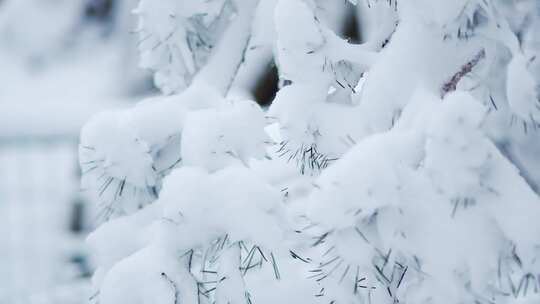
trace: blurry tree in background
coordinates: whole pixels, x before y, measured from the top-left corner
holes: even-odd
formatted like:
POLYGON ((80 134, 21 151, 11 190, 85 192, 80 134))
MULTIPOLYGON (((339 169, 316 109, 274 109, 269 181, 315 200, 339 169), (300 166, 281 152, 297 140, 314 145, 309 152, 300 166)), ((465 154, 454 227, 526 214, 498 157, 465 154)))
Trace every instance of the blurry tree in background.
POLYGON ((86 17, 90 19, 94 19, 100 22, 105 22, 109 21, 114 15, 114 10, 115 0, 88 0, 85 9, 85 13, 86 17))
POLYGON ((99 55, 106 47, 108 53, 116 54, 115 67, 110 67, 109 72, 115 73, 115 89, 130 94, 139 94, 147 92, 150 88, 143 72, 137 66, 136 39, 130 32, 133 27, 133 18, 130 13, 130 9, 136 1, 128 0, 80 0, 76 1, 60 0, 5 0, 0 9, 0 52, 6 56, 10 56, 18 60, 22 59, 30 69, 45 69, 58 63, 64 63, 77 58, 85 60, 89 52, 94 53, 93 60, 99 60, 99 55))

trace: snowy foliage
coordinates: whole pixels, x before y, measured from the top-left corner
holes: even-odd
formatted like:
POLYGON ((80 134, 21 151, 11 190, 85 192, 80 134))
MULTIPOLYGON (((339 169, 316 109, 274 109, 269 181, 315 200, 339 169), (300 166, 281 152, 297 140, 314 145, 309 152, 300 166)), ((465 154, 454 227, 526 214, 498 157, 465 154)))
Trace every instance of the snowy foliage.
POLYGON ((540 302, 540 209, 538 168, 540 105, 539 95, 540 69, 537 62, 540 9, 535 1, 463 0, 357 1, 335 4, 358 10, 370 23, 360 44, 353 43, 336 33, 320 5, 329 5, 324 0, 168 0, 158 1, 141 0, 138 7, 141 65, 154 71, 156 84, 166 96, 147 99, 131 109, 99 114, 82 130, 80 154, 84 186, 99 194, 106 222, 88 238, 99 266, 93 278, 96 295, 91 299, 101 304, 138 303, 144 304, 195 303, 465 303, 528 304, 540 302), (281 85, 271 106, 264 109, 251 100, 247 79, 259 75, 272 56, 277 66, 281 85))

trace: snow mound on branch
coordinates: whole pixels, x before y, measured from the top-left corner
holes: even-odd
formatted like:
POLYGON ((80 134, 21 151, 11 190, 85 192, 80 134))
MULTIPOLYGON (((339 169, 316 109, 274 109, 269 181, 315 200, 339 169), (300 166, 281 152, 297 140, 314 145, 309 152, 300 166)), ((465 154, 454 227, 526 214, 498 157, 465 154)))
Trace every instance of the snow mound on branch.
POLYGON ((264 156, 266 143, 270 140, 264 130, 266 123, 262 109, 253 101, 230 101, 217 108, 195 111, 191 112, 186 118, 184 129, 182 135, 182 156, 184 164, 188 166, 198 166, 213 171, 224 168, 229 165, 240 164, 248 164, 250 158, 260 158, 264 156))
POLYGON ((523 54, 515 53, 508 66, 507 72, 506 93, 508 100, 508 102, 513 112, 522 120, 528 123, 531 123, 536 126, 540 120, 540 96, 538 92, 538 85, 532 74, 528 68, 529 64, 523 54))
POLYGON ((213 0, 209 1, 195 0, 183 1, 165 0, 161 1, 141 0, 135 12, 139 17, 139 36, 140 66, 155 71, 155 84, 166 94, 178 93, 188 87, 195 75, 207 61, 233 13, 233 9, 227 0, 213 0))
POLYGON ((177 256, 164 251, 160 247, 149 246, 124 259, 114 266, 104 279, 103 287, 98 295, 99 299, 99 303, 108 304, 158 304, 181 303, 197 303, 198 300, 197 287, 196 283, 178 260, 177 256))
POLYGON ((144 208, 135 214, 123 217, 117 218, 105 223, 89 235, 87 242, 92 251, 93 260, 100 266, 93 278, 94 282, 101 284, 104 275, 116 263, 139 250, 148 244, 151 239, 146 230, 149 225, 159 217, 162 209, 158 204, 153 204, 144 208))
MULTIPOLYGON (((456 92, 441 101, 434 95, 416 94, 411 106, 417 109, 427 107, 433 110, 432 116, 416 122, 425 125, 417 129, 412 121, 391 131, 367 137, 347 153, 339 162, 325 170, 318 179, 306 207, 308 217, 319 226, 318 231, 328 232, 328 240, 322 246, 344 261, 338 269, 333 271, 334 275, 345 273, 347 265, 356 265, 368 273, 369 284, 380 284, 371 263, 390 252, 390 259, 402 265, 412 265, 419 258, 421 267, 409 273, 409 284, 421 284, 408 290, 400 299, 408 298, 418 300, 435 296, 441 301, 449 298, 459 302, 469 296, 462 280, 470 281, 472 288, 480 293, 489 290, 490 281, 496 274, 498 261, 514 249, 528 269, 538 268, 535 257, 539 243, 540 224, 522 225, 530 217, 540 216, 540 200, 531 190, 515 169, 483 134, 481 124, 485 115, 485 109, 468 94, 456 92), (422 284, 424 273, 433 277, 422 284), (520 197, 517 202, 512 197, 520 197)), ((410 119, 410 113, 406 107, 404 119, 410 119)))
POLYGON ((91 155, 96 158, 92 162, 103 163, 103 168, 107 168, 112 176, 118 178, 128 177, 126 181, 135 185, 143 187, 148 185, 151 186, 155 185, 156 180, 152 171, 152 158, 150 154, 148 146, 133 139, 129 129, 122 125, 122 117, 124 113, 120 112, 105 112, 99 114, 90 121, 84 128, 82 132, 81 137, 86 141, 82 143, 84 150, 96 151, 91 155), (122 166, 114 165, 122 162, 122 166), (108 136, 102 136, 102 134, 108 134, 108 136))
POLYGON ((161 226, 163 233, 169 236, 163 238, 165 243, 175 244, 177 250, 201 247, 226 234, 231 242, 244 241, 255 242, 265 248, 272 248, 284 239, 287 228, 286 222, 280 223, 283 211, 280 206, 280 196, 278 191, 269 186, 247 169, 239 166, 230 166, 213 174, 209 174, 200 169, 187 167, 176 170, 165 179, 164 188, 159 201, 163 206, 163 216, 165 220, 161 226))
POLYGON ((443 26, 455 21, 464 10, 464 8, 471 4, 479 1, 461 0, 448 1, 444 0, 413 0, 409 1, 398 2, 399 9, 404 10, 405 14, 409 13, 418 15, 419 12, 425 20, 438 25, 443 26))
POLYGON ((131 213, 156 199, 161 185, 161 180, 175 167, 181 164, 181 136, 186 116, 189 112, 215 106, 222 98, 215 91, 201 83, 186 90, 182 95, 151 98, 144 100, 131 109, 102 113, 97 115, 86 124, 81 132, 81 139, 79 149, 80 161, 83 174, 83 187, 90 189, 98 195, 106 211, 105 218, 115 215, 131 213), (156 117, 161 117, 160 124, 155 123, 156 117))
POLYGON ((313 174, 325 168, 355 143, 353 138, 359 137, 365 130, 357 118, 359 113, 352 105, 351 98, 364 71, 376 62, 375 48, 371 45, 354 45, 339 37, 324 24, 314 12, 313 3, 298 0, 290 1, 281 0, 274 11, 277 36, 276 56, 281 78, 292 82, 279 91, 269 111, 269 116, 279 121, 281 125, 280 133, 283 138, 278 154, 297 164, 302 174, 313 174), (337 125, 330 120, 341 117, 344 123, 337 125))

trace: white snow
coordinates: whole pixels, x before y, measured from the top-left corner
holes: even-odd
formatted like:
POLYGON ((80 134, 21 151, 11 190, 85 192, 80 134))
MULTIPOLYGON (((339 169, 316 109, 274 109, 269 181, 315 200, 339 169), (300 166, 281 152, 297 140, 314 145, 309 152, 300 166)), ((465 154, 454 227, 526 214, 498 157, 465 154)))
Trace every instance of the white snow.
POLYGON ((537 118, 537 75, 530 57, 536 48, 518 39, 520 23, 507 16, 527 18, 496 1, 379 1, 373 9, 367 34, 361 44, 352 44, 336 32, 336 24, 315 0, 167 1, 162 5, 142 0, 138 9, 141 39, 150 32, 151 38, 141 42, 142 64, 155 71, 155 80, 167 96, 145 100, 132 108, 98 115, 83 128, 81 149, 82 167, 91 170, 83 160, 99 160, 98 171, 86 174, 85 181, 115 215, 89 238, 100 265, 93 282, 101 304, 148 303, 487 303, 504 304, 535 300, 538 290, 540 231, 540 201, 534 171, 538 148, 537 118), (250 97, 251 80, 267 66, 272 47, 281 85, 270 108, 262 110, 250 97), (192 48, 188 35, 198 35, 216 43, 212 48, 192 48))

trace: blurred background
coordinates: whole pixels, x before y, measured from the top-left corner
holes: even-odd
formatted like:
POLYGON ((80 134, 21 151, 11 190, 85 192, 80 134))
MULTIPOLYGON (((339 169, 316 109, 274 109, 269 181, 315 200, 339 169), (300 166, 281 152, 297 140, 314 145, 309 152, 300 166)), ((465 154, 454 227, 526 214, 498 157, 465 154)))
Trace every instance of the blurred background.
POLYGON ((89 281, 92 270, 92 264, 84 247, 84 238, 97 222, 97 217, 84 191, 80 189, 77 156, 78 133, 81 127, 90 116, 102 110, 129 106, 146 95, 155 94, 150 77, 137 67, 136 35, 129 33, 135 26, 130 12, 137 2, 132 0, 0 0, 0 275, 0 303, 16 304, 21 303, 86 303, 91 295, 89 281))

